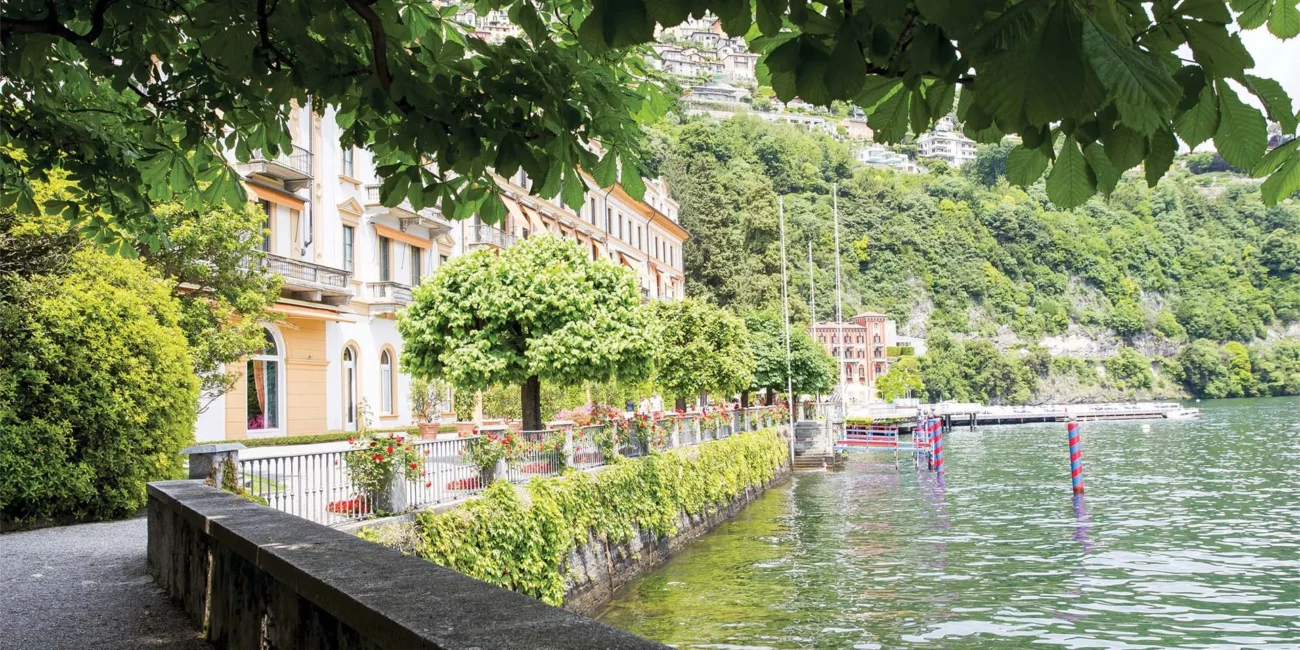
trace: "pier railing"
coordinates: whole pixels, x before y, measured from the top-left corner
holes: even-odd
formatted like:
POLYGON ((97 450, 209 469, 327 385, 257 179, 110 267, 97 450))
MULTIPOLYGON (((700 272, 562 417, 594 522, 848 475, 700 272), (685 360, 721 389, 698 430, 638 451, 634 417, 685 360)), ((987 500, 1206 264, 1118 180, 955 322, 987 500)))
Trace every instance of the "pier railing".
MULTIPOLYGON (((471 463, 467 450, 474 436, 444 440, 410 440, 419 460, 418 478, 407 478, 405 471, 396 475, 391 489, 398 497, 366 494, 353 484, 348 469, 348 456, 356 451, 340 450, 237 460, 237 480, 247 495, 275 509, 322 524, 337 525, 378 515, 382 504, 394 502, 404 511, 459 501, 478 495, 487 485, 478 468, 471 463)), ((626 423, 607 423, 585 426, 514 432, 525 441, 523 456, 507 464, 503 478, 513 483, 525 483, 535 477, 558 475, 567 466, 582 470, 597 469, 609 463, 605 453, 613 439, 613 453, 630 459, 654 452, 686 447, 777 424, 775 407, 757 407, 708 415, 703 413, 667 414, 651 419, 654 428, 648 442, 638 440, 626 423)))

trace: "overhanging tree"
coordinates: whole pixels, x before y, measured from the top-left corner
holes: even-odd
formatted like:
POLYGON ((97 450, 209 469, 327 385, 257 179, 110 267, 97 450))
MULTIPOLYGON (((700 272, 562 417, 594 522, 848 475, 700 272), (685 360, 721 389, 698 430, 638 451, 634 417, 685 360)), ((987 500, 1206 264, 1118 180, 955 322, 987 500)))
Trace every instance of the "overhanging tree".
POLYGON ((494 385, 520 385, 524 429, 541 430, 540 387, 542 381, 564 384, 611 380, 634 381, 646 378, 652 361, 648 335, 649 325, 634 278, 626 271, 606 261, 592 261, 588 253, 575 243, 552 236, 531 237, 499 254, 485 250, 452 259, 414 291, 414 301, 399 314, 398 327, 405 344, 400 360, 403 371, 415 377, 446 380, 460 390, 481 390, 494 385))
POLYGON ((820 345, 815 343, 803 326, 791 325, 790 363, 787 362, 784 328, 779 315, 769 312, 759 312, 746 315, 745 323, 750 335, 750 346, 756 363, 751 389, 757 390, 766 388, 774 393, 784 393, 787 389, 787 377, 791 378, 794 394, 829 393, 837 381, 837 367, 835 359, 820 345))
POLYGON ((111 240, 121 226, 159 238, 151 204, 176 197, 193 210, 202 199, 242 203, 243 191, 220 151, 246 159, 257 149, 274 155, 290 146, 287 118, 294 106, 336 107, 347 145, 369 146, 377 155, 387 204, 407 198, 418 208, 438 203, 453 218, 505 216, 488 168, 509 175, 522 166, 536 182, 536 192, 578 206, 582 200, 582 165, 604 186, 620 178, 631 195, 640 197, 643 150, 639 122, 662 113, 669 105, 637 53, 656 30, 712 11, 728 35, 745 36, 760 55, 757 76, 785 102, 797 96, 818 106, 844 100, 864 109, 879 141, 898 142, 955 110, 968 135, 983 143, 1017 133, 1023 142, 1007 158, 1008 175, 1024 185, 1046 174, 1051 201, 1068 208, 1114 188, 1120 173, 1141 163, 1152 185, 1169 170, 1180 139, 1192 147, 1211 140, 1228 163, 1268 178, 1260 187, 1265 201, 1273 204, 1300 189, 1300 139, 1266 153, 1266 116, 1288 136, 1298 128, 1295 108, 1278 82, 1248 74, 1255 63, 1230 26, 1267 29, 1284 40, 1300 34, 1300 11, 1293 0, 1183 0, 1079 2, 1075 0, 848 0, 823 4, 796 0, 482 0, 476 8, 505 10, 526 36, 492 47, 454 22, 456 4, 439 8, 424 0, 242 0, 219 3, 196 0, 12 0, 0 15, 0 167, 4 204, 35 210, 30 183, 57 166, 67 169, 86 196, 55 206, 94 235, 111 240), (103 208, 110 218, 95 220, 82 210, 88 204, 103 208), (1254 94, 1264 110, 1245 104, 1239 92, 1254 94), (584 145, 594 142, 608 152, 600 157, 584 145))
POLYGON ((677 399, 678 409, 684 406, 685 398, 707 392, 727 395, 747 388, 752 384, 755 362, 749 343, 749 334, 743 321, 729 311, 696 299, 651 303, 651 309, 656 349, 655 384, 677 399))

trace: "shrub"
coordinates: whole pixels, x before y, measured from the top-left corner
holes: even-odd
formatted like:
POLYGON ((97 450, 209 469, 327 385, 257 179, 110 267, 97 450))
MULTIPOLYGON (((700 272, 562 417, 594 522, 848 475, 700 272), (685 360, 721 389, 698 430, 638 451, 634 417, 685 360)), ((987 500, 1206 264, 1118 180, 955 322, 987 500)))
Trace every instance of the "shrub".
POLYGON ((528 487, 532 504, 525 504, 512 484, 499 480, 487 488, 482 497, 456 509, 439 514, 428 511, 418 514, 414 527, 419 540, 417 555, 475 578, 559 605, 563 599, 569 551, 594 537, 614 543, 630 540, 640 528, 658 536, 675 535, 679 512, 699 514, 724 505, 752 486, 768 483, 787 459, 788 444, 772 430, 763 430, 705 443, 694 449, 679 449, 618 463, 597 474, 573 471, 557 477, 532 479, 528 487))
POLYGON ((133 514, 146 504, 146 482, 180 477, 180 450, 190 442, 196 417, 198 386, 179 321, 181 313, 167 285, 152 275, 144 264, 86 248, 75 253, 65 275, 8 276, 0 279, 0 364, 6 371, 0 374, 0 514, 13 519, 68 517, 103 519, 133 514))
POLYGON ((1122 390, 1126 388, 1133 389, 1148 389, 1154 387, 1154 378, 1150 368, 1150 362, 1145 356, 1130 347, 1122 347, 1115 356, 1106 359, 1103 363, 1108 375, 1116 387, 1122 390))

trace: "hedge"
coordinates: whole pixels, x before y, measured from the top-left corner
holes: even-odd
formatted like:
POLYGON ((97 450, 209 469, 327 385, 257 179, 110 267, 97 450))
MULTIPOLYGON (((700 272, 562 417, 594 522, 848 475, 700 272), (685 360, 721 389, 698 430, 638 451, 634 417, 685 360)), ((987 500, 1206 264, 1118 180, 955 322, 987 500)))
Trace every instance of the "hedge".
POLYGON ((104 519, 134 514, 146 504, 146 482, 180 477, 180 451, 191 441, 196 418, 198 386, 179 319, 181 313, 168 284, 156 278, 142 262, 106 254, 90 247, 77 251, 64 275, 6 276, 0 302, 0 408, 0 517, 19 521, 51 518, 104 519))
POLYGON ((672 450, 633 460, 623 460, 597 473, 570 470, 561 476, 534 479, 528 486, 532 505, 523 504, 513 485, 501 480, 488 487, 482 496, 457 509, 438 514, 426 510, 418 515, 414 524, 419 556, 478 579, 558 605, 562 603, 569 551, 593 538, 616 543, 630 540, 637 530, 648 530, 659 536, 675 535, 679 513, 698 515, 724 506, 749 487, 767 483, 787 461, 788 444, 772 429, 740 434, 689 448, 672 450))
POLYGON ((888 346, 886 349, 886 353, 888 357, 892 358, 906 356, 914 356, 915 351, 913 346, 888 346))
MULTIPOLYGON (((322 433, 280 437, 258 438, 243 439, 238 441, 246 447, 285 446, 323 443, 341 441, 363 435, 355 431, 327 431, 322 433)), ((368 430, 372 433, 379 433, 402 432, 412 436, 418 436, 418 426, 404 427, 377 428, 368 430)), ((454 424, 444 424, 439 426, 438 433, 454 433, 457 429, 454 424)))

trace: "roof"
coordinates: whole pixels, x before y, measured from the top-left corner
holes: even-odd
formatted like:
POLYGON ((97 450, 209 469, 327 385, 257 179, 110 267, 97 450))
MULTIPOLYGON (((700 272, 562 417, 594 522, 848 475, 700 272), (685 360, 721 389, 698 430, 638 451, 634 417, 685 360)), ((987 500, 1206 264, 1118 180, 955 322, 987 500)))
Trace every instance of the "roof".
POLYGON ((872 318, 885 318, 887 315, 876 312, 863 312, 855 315, 853 318, 865 317, 872 318))

